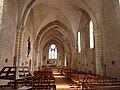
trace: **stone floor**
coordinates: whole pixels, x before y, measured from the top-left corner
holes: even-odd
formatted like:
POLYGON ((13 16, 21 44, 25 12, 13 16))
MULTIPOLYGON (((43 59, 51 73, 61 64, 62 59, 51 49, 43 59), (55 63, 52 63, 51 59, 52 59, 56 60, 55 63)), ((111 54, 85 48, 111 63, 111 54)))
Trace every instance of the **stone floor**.
POLYGON ((80 90, 80 89, 73 87, 75 85, 73 81, 67 78, 64 77, 66 76, 59 74, 61 73, 56 72, 58 71, 53 70, 54 78, 55 76, 56 86, 57 90, 80 90))

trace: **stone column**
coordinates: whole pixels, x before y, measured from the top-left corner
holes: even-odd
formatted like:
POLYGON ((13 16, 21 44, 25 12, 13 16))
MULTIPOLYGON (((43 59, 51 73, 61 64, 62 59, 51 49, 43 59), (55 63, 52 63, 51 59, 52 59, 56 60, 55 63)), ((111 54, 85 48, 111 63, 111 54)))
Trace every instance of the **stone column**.
POLYGON ((22 50, 23 38, 23 33, 24 27, 21 27, 21 29, 19 33, 19 41, 18 54, 18 59, 17 66, 20 66, 21 58, 22 50))
POLYGON ((68 51, 66 57, 67 55, 66 61, 67 59, 67 67, 70 68, 71 68, 71 53, 69 52, 68 51))
POLYGON ((17 66, 16 63, 18 60, 18 55, 17 57, 18 52, 19 42, 19 34, 21 29, 19 28, 21 27, 17 27, 16 32, 15 42, 14 51, 14 59, 13 66, 17 66))
POLYGON ((71 52, 72 55, 71 60, 71 67, 74 71, 75 70, 77 66, 76 62, 77 64, 77 57, 76 48, 73 48, 71 52))
POLYGON ((21 35, 23 34, 22 31, 23 30, 22 26, 18 26, 20 27, 17 27, 16 34, 15 42, 14 51, 14 59, 13 66, 19 66, 21 54, 21 52, 22 40, 23 36, 21 35))
POLYGON ((104 75, 103 74, 102 61, 101 62, 102 52, 102 42, 101 38, 102 40, 101 35, 101 31, 100 30, 96 30, 94 31, 95 41, 95 55, 96 69, 96 74, 104 75))

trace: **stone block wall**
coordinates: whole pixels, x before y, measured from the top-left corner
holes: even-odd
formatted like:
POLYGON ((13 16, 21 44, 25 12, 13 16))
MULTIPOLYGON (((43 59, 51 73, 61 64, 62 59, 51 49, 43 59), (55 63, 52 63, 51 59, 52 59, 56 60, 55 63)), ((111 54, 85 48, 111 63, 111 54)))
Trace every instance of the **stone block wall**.
POLYGON ((91 49, 90 48, 89 32, 89 26, 90 25, 86 24, 85 28, 81 30, 81 51, 82 52, 78 53, 78 71, 90 72, 91 71, 93 73, 95 73, 95 68, 94 70, 95 66, 95 48, 91 49))
POLYGON ((107 76, 109 76, 114 77, 120 79, 120 6, 118 2, 120 0, 104 0, 103 15, 103 25, 104 41, 104 47, 103 47, 104 49, 103 50, 104 58, 103 58, 105 66, 105 71, 107 76))
MULTIPOLYGON (((2 26, 0 32, 0 70, 5 66, 9 66, 13 65, 13 57, 14 47, 13 49, 14 45, 14 42, 16 29, 17 23, 17 0, 4 0, 3 15, 2 22, 2 26)), ((0 84, 3 84, 3 82, 6 82, 1 80, 0 79, 0 84)))
POLYGON ((0 31, 0 70, 5 66, 9 66, 7 65, 11 66, 13 63, 13 53, 14 47, 13 49, 14 45, 14 42, 16 29, 17 21, 17 0, 16 1, 12 0, 4 0, 3 14, 2 23, 2 29, 0 31), (6 59, 9 61, 5 62, 5 60, 6 59))

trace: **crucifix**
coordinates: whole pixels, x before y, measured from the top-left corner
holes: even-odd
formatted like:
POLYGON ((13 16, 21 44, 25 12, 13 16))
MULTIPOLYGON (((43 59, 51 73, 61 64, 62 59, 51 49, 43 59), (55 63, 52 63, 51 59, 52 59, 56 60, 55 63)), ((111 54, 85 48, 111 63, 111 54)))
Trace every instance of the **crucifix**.
POLYGON ((28 58, 31 50, 31 45, 30 38, 29 36, 27 42, 28 40, 28 51, 27 56, 28 58))

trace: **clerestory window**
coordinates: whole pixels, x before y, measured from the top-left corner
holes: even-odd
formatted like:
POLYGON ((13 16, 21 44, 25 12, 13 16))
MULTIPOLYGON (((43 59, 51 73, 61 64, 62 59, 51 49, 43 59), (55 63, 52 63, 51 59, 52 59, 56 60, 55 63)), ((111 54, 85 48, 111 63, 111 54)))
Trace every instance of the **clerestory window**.
POLYGON ((78 53, 82 52, 81 51, 81 47, 80 36, 80 32, 78 32, 78 53))
POLYGON ((89 24, 89 31, 90 35, 89 33, 90 37, 90 49, 94 48, 94 41, 93 28, 93 24, 92 19, 89 24))

